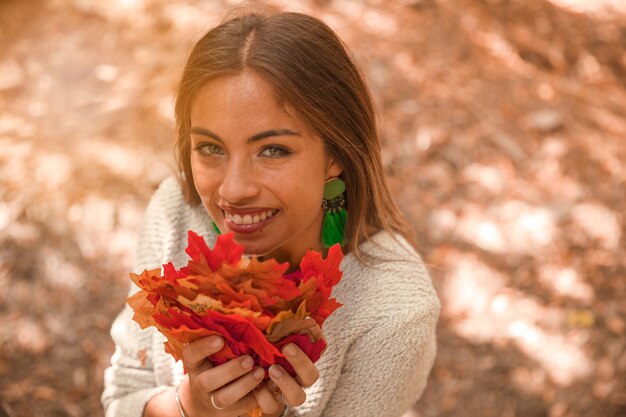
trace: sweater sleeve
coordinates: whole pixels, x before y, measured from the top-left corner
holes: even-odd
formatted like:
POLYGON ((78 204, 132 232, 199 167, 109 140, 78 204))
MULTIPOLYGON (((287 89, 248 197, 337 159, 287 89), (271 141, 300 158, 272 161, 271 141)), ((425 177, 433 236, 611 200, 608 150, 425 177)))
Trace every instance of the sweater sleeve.
POLYGON ((434 296, 418 310, 386 318, 375 327, 354 342, 348 350, 338 382, 322 414, 325 417, 375 416, 382 417, 398 417, 407 411, 420 397, 425 387, 436 353, 435 329, 440 307, 438 299, 434 296))
MULTIPOLYGON (((111 364, 104 372, 104 390, 101 398, 105 411, 106 417, 141 417, 146 403, 156 394, 171 388, 166 386, 158 386, 156 377, 153 350, 155 343, 154 328, 141 329, 137 323, 132 320, 133 312, 127 304, 114 321, 111 330, 111 335, 115 345, 115 351, 111 359, 111 364)), ((172 234, 171 215, 173 203, 172 190, 176 189, 176 185, 171 178, 163 183, 152 198, 145 212, 143 225, 139 234, 134 271, 139 272, 145 269, 157 268, 161 265, 165 254, 164 236, 172 234)), ((139 290, 131 283, 129 295, 139 290)))
POLYGON ((141 417, 146 404, 153 396, 170 388, 165 386, 157 386, 152 361, 152 347, 153 333, 152 329, 141 330, 137 324, 132 321, 132 312, 129 307, 125 307, 113 324, 111 334, 116 346, 116 350, 111 360, 111 366, 105 370, 105 387, 102 397, 106 417, 141 417))

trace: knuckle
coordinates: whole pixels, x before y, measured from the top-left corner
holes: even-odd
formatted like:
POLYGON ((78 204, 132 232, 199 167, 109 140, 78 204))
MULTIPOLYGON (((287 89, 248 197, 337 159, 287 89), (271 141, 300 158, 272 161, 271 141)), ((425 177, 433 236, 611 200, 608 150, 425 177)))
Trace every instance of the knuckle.
POLYGON ((228 406, 232 404, 229 402, 228 398, 224 398, 228 396, 227 395, 221 394, 213 394, 213 403, 219 408, 223 408, 228 406))
POLYGON ((237 359, 234 359, 229 362, 223 367, 223 371, 225 376, 228 380, 233 380, 245 374, 250 370, 245 368, 241 365, 241 360, 237 359))
POLYGON ((182 354, 182 359, 183 363, 187 366, 187 364, 193 363, 193 348, 192 348, 188 346, 183 349, 182 354))
POLYGON ((220 408, 225 407, 226 407, 226 403, 224 403, 221 396, 217 395, 213 395, 213 404, 220 408))
POLYGON ((212 381, 211 379, 207 377, 207 373, 205 372, 198 375, 194 378, 190 378, 190 383, 196 385, 196 386, 200 392, 202 392, 206 393, 212 391, 213 387, 212 381))

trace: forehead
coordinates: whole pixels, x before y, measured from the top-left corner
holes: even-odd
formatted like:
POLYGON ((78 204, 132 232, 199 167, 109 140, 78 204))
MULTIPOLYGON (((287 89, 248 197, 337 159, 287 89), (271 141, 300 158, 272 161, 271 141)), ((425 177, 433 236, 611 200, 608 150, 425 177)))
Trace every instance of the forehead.
POLYGON ((276 118, 287 119, 302 122, 299 116, 284 98, 279 97, 274 87, 264 78, 254 72, 247 70, 234 75, 221 76, 206 83, 199 89, 193 99, 191 107, 191 121, 205 119, 241 117, 248 119, 276 118))

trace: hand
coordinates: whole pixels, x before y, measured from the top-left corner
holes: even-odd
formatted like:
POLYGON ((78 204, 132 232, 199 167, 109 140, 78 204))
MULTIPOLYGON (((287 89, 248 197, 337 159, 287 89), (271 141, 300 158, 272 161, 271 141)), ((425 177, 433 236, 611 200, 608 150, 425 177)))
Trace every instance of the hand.
POLYGON ((216 367, 207 358, 221 349, 224 343, 223 338, 216 336, 209 336, 190 343, 182 352, 183 362, 188 373, 189 383, 181 385, 180 393, 181 403, 189 417, 204 416, 234 417, 244 414, 259 405, 252 391, 262 380, 265 374, 263 369, 259 367, 254 368, 254 361, 249 355, 241 356, 216 367))
MULTIPOLYGON (((316 366, 308 357, 297 345, 291 343, 283 347, 282 351, 288 361, 292 366, 297 374, 295 378, 291 377, 284 368, 277 364, 273 365, 269 368, 269 375, 272 381, 262 384, 253 391, 255 397, 264 414, 273 414, 282 410, 285 405, 298 406, 303 404, 306 399, 306 394, 302 387, 308 387, 313 385, 319 377, 319 372, 316 366), (279 396, 282 391, 283 397, 279 396)), ((321 335, 321 329, 317 326, 317 330, 321 335)))

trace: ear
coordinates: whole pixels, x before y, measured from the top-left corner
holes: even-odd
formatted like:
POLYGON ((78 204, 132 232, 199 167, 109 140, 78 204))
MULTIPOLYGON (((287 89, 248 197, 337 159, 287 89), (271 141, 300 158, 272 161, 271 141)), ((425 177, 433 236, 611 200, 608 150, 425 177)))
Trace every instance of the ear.
POLYGON ((339 177, 343 171, 343 167, 333 159, 330 159, 330 164, 327 170, 327 178, 332 178, 339 177))

